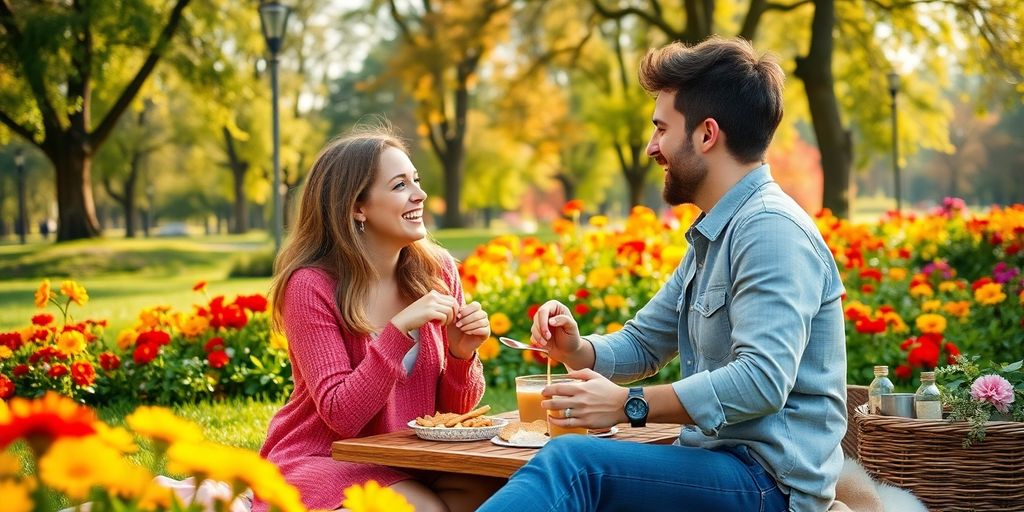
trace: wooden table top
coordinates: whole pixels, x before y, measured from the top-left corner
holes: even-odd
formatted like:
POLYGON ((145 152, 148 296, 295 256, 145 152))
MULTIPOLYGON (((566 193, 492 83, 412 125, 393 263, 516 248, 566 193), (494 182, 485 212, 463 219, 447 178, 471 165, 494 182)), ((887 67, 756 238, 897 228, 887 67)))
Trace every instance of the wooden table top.
MULTIPOLYGON (((461 442, 444 442, 423 440, 416 436, 412 428, 385 434, 337 441, 332 444, 332 457, 340 461, 379 464, 398 467, 471 474, 507 478, 532 458, 539 450, 532 448, 514 448, 495 445, 489 440, 461 442)), ((658 444, 670 444, 678 437, 680 426, 676 424, 650 424, 642 428, 632 428, 627 424, 619 424, 617 433, 609 439, 658 444)), ((515 420, 518 416, 517 411, 498 416, 515 420)))

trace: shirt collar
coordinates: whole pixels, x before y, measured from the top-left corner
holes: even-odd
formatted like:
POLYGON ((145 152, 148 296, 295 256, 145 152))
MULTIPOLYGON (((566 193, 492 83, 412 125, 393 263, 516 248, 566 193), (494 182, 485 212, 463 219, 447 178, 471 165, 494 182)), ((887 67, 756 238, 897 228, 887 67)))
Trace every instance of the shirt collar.
POLYGON ((768 164, 763 164, 751 171, 725 193, 711 210, 702 216, 695 226, 697 230, 709 240, 714 241, 739 209, 756 190, 765 184, 771 182, 772 178, 768 164))

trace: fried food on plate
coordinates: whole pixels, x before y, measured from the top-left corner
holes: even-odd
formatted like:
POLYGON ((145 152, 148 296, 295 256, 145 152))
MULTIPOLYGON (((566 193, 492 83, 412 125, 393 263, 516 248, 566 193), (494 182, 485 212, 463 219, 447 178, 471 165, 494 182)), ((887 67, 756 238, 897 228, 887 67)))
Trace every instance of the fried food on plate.
POLYGON ((420 426, 431 428, 473 428, 491 426, 493 425, 492 419, 482 416, 491 409, 489 405, 485 405, 464 414, 435 412, 435 415, 429 415, 415 418, 416 424, 420 426))
POLYGON ((526 423, 518 421, 513 421, 501 429, 498 435, 503 441, 509 441, 516 434, 521 431, 538 433, 539 434, 547 434, 547 423, 543 420, 534 420, 536 421, 526 423))

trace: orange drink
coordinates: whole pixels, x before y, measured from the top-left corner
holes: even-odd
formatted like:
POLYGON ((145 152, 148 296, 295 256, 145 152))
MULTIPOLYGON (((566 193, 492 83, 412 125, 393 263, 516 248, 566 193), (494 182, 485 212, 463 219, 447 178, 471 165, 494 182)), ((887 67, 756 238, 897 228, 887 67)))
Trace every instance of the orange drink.
POLYGON ((527 422, 531 422, 537 420, 546 420, 546 410, 541 407, 541 401, 545 399, 541 394, 542 389, 548 384, 548 375, 543 375, 516 376, 516 388, 517 404, 519 411, 520 421, 527 422))
MULTIPOLYGON (((548 429, 550 437, 554 438, 566 434, 580 434, 584 435, 588 434, 588 429, 584 427, 579 427, 567 428, 556 425, 549 421, 548 424, 548 429)), ((548 412, 550 417, 559 418, 564 418, 564 410, 552 410, 548 412)))

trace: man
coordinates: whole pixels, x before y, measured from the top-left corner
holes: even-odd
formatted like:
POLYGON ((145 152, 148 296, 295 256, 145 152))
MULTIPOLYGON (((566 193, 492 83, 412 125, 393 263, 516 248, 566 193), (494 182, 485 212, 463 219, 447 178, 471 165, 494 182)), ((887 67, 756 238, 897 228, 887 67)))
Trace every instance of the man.
POLYGON ((695 203, 703 212, 688 230, 689 251, 666 285, 618 333, 581 337, 570 310, 558 301, 545 302, 534 318, 532 337, 549 348, 552 357, 565 363, 581 381, 546 387, 544 406, 563 418, 550 418, 552 425, 599 428, 627 421, 640 428, 648 421, 682 423, 678 445, 648 445, 579 436, 556 437, 480 510, 571 510, 820 511, 829 508, 843 460, 840 442, 846 431, 844 322, 840 299, 844 289, 833 258, 811 218, 775 184, 764 161, 767 148, 782 115, 783 70, 772 60, 758 56, 746 41, 714 38, 689 48, 678 42, 648 53, 640 66, 640 83, 656 96, 654 133, 646 151, 665 169, 664 199, 670 204, 695 203), (684 377, 673 384, 628 388, 616 385, 653 375, 678 353, 684 377))

